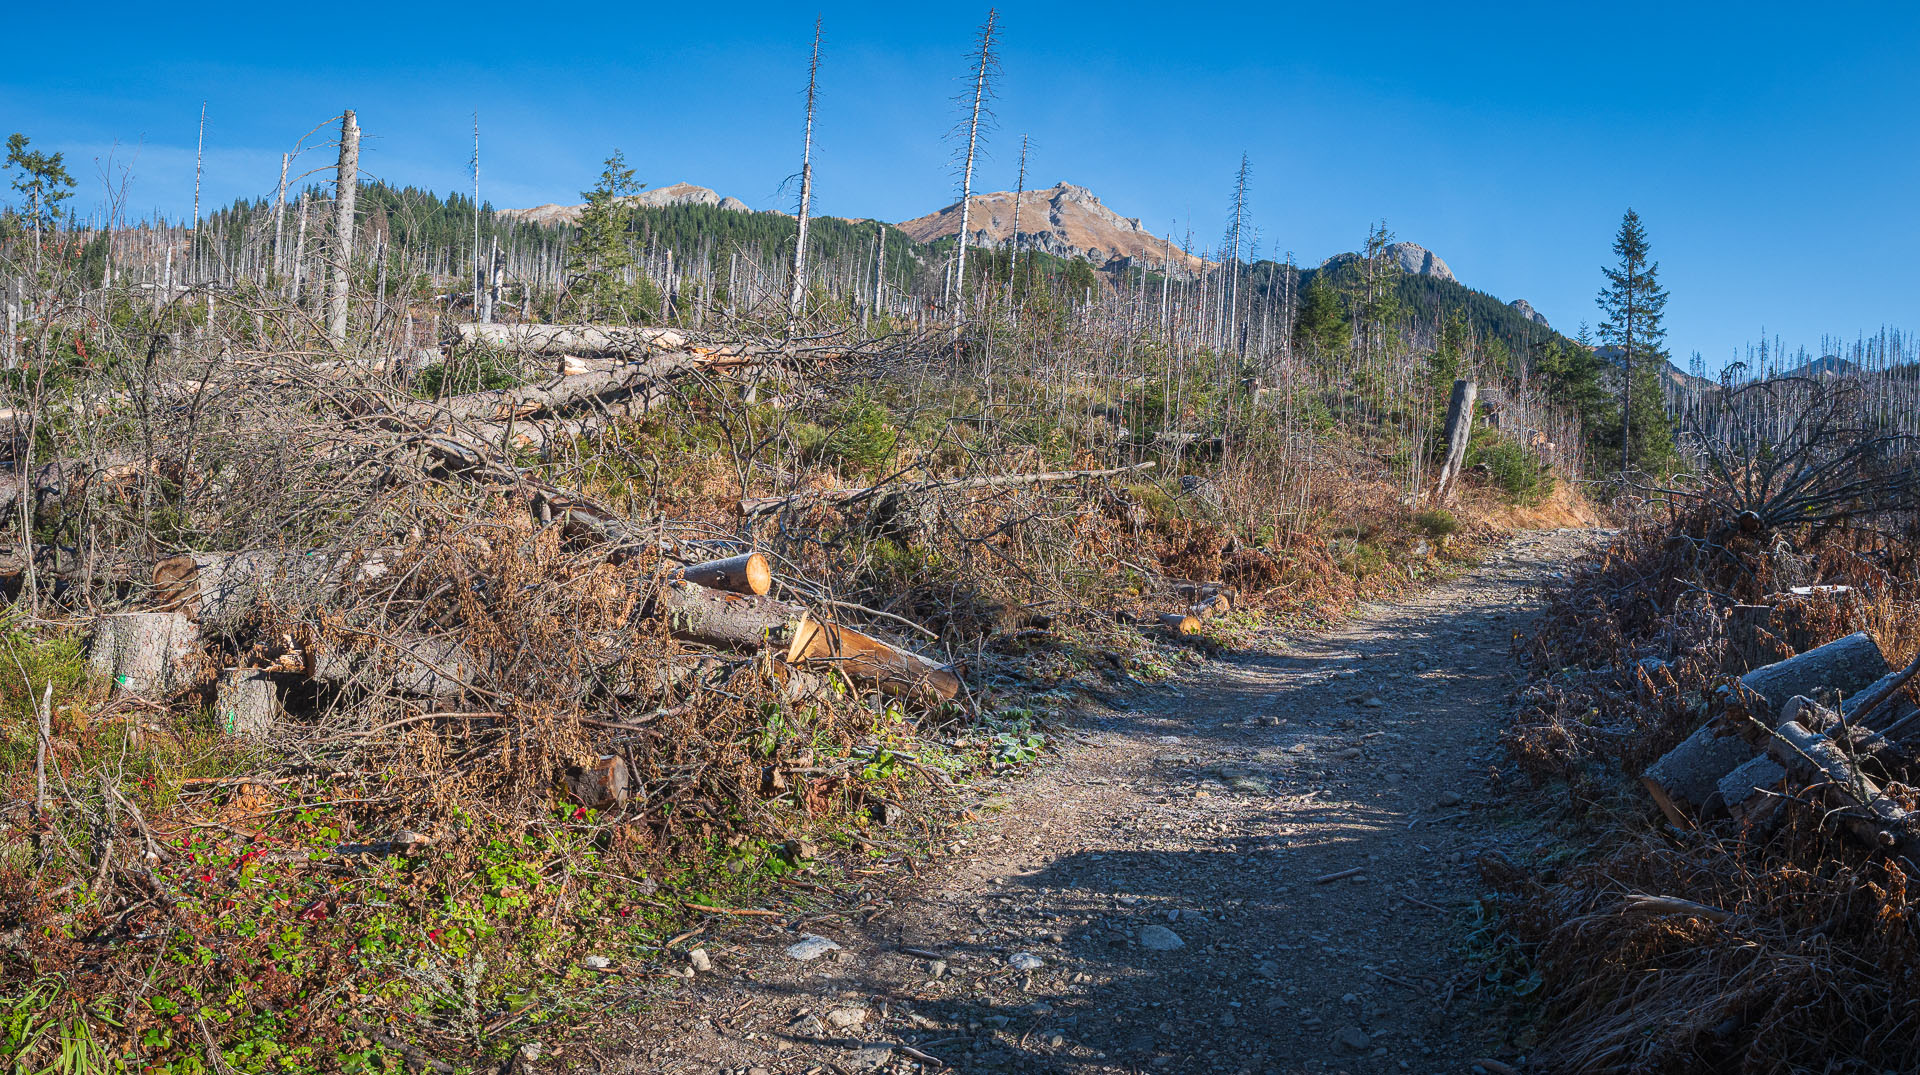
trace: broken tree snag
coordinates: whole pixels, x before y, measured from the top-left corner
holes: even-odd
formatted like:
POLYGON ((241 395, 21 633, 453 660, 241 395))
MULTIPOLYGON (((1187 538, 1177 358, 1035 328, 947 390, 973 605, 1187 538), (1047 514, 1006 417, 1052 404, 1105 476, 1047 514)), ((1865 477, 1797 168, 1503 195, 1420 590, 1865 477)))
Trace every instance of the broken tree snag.
POLYGON ((685 335, 672 329, 629 326, 473 323, 461 323, 455 329, 458 342, 471 345, 483 345, 541 355, 631 355, 684 349, 688 342, 685 335))
POLYGON ((1467 380, 1456 380, 1452 390, 1444 427, 1444 438, 1447 448, 1441 472, 1432 494, 1434 501, 1444 504, 1451 498, 1453 486, 1462 469, 1472 430, 1473 412, 1477 395, 1477 383, 1467 380))
POLYGON ((949 667, 860 632, 804 615, 795 631, 785 660, 796 665, 811 661, 831 662, 856 683, 873 686, 893 696, 921 696, 943 701, 955 699, 961 688, 960 680, 949 667))
POLYGON ((1194 615, 1186 613, 1167 613, 1158 617, 1156 623, 1175 634, 1184 636, 1200 634, 1203 628, 1201 620, 1194 615))
POLYGON ((679 639, 723 648, 757 650, 768 644, 785 642, 806 614, 800 607, 761 595, 739 594, 710 588, 679 580, 668 580, 659 590, 658 607, 666 615, 669 634, 679 639))
POLYGON ((276 688, 268 672, 259 669, 231 668, 222 671, 215 687, 214 712, 222 730, 227 734, 259 739, 265 739, 271 732, 279 711, 276 688))
POLYGON ((197 633, 186 617, 176 612, 144 612, 106 615, 95 623, 90 667, 95 673, 110 678, 118 689, 137 695, 161 697, 188 686, 191 678, 185 664, 195 647, 197 633))
POLYGON ((771 588, 772 574, 766 557, 757 551, 724 559, 703 562, 682 567, 671 573, 675 579, 713 589, 742 594, 765 595, 771 588))
POLYGON ((623 759, 617 756, 602 756, 587 764, 568 767, 564 777, 564 784, 567 796, 578 805, 592 809, 603 809, 624 804, 630 795, 631 779, 628 767, 623 759))
POLYGON ((1650 766, 1640 779, 1667 818, 1678 827, 1687 828, 1694 816, 1711 817, 1722 778, 1753 757, 1753 747, 1740 735, 1722 729, 1717 722, 1709 722, 1650 766))
POLYGON ((1872 847, 1896 851, 1911 858, 1920 858, 1920 838, 1915 837, 1914 815, 1884 795, 1878 785, 1860 772, 1842 747, 1822 733, 1812 731, 1791 719, 1774 726, 1768 752, 1796 780, 1819 782, 1821 795, 1851 832, 1872 847))

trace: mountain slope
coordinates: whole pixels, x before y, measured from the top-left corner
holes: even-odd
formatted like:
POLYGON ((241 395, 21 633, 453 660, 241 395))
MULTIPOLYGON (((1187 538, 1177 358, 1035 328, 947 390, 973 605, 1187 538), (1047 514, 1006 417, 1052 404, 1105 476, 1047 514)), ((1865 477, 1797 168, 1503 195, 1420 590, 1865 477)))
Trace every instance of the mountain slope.
MULTIPOLYGON (((1022 247, 1065 257, 1083 257, 1102 267, 1117 269, 1136 261, 1150 268, 1169 263, 1193 270, 1205 264, 1169 241, 1151 234, 1138 218, 1125 218, 1114 212, 1087 188, 1061 181, 1051 188, 1020 193, 1006 191, 977 194, 969 199, 967 230, 976 245, 999 245, 1012 241, 1017 206, 1022 247)), ((961 206, 955 203, 935 212, 901 223, 898 227, 916 241, 926 243, 959 235, 961 206)))
MULTIPOLYGON (((658 208, 683 205, 713 206, 727 211, 746 212, 752 211, 746 203, 736 198, 720 196, 715 190, 682 181, 668 186, 646 190, 625 200, 629 204, 645 208, 658 208)), ((530 208, 498 210, 496 215, 523 223, 549 226, 577 224, 586 205, 564 205, 551 203, 530 208)))

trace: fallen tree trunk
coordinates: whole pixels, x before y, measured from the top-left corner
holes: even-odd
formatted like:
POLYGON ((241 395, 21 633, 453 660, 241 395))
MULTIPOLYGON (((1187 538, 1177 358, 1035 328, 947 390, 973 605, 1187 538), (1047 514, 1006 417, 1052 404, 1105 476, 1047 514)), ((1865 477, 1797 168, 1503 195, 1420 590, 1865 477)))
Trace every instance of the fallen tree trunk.
POLYGON ((762 554, 754 552, 727 558, 688 565, 672 572, 675 579, 712 589, 742 594, 765 595, 771 587, 772 575, 768 561, 762 554))
POLYGON ((948 702, 959 695, 961 682, 951 669, 919 655, 845 627, 806 616, 796 628, 786 656, 787 663, 831 662, 856 683, 874 686, 889 695, 924 697, 948 702))
POLYGON ((701 586, 687 581, 669 580, 661 586, 658 606, 667 618, 669 634, 683 640, 730 649, 755 650, 767 645, 787 643, 807 614, 800 606, 758 595, 733 593, 701 586))
POLYGON ((180 612, 209 632, 229 626, 265 603, 310 605, 330 599, 348 586, 377 579, 387 571, 391 553, 387 550, 303 553, 263 550, 233 553, 186 553, 159 561, 151 572, 157 608, 180 612))
POLYGON ((554 377, 542 383, 463 394, 436 401, 409 404, 394 412, 398 415, 433 423, 448 421, 475 421, 498 422, 559 411, 593 401, 614 401, 648 389, 676 375, 697 369, 722 365, 722 360, 676 351, 638 362, 621 364, 609 370, 554 377))
MULTIPOLYGON (((1692 818, 1709 819, 1728 807, 1721 782, 1752 759, 1757 748, 1736 728, 1711 720, 1647 769, 1641 781, 1664 814, 1677 826, 1687 826, 1692 818)), ((1851 693, 1871 684, 1888 671, 1884 657, 1870 636, 1860 632, 1747 673, 1739 682, 1739 694, 1758 712, 1754 715, 1766 725, 1797 696, 1812 695, 1824 689, 1851 693)), ((1739 781, 1728 787, 1740 794, 1743 804, 1750 798, 1739 781)), ((1765 772, 1742 775, 1741 782, 1765 772)))
POLYGON ((460 640, 443 636, 394 637, 374 632, 357 631, 348 633, 349 646, 317 646, 306 654, 305 675, 337 689, 358 689, 373 693, 394 693, 424 699, 436 705, 458 702, 472 689, 480 668, 475 658, 460 640))
POLYGON ((1155 466, 1153 460, 1129 466, 1108 469, 999 475, 968 478, 940 479, 917 482, 850 489, 812 491, 781 496, 743 499, 739 504, 740 511, 748 518, 811 503, 822 503, 845 506, 879 496, 907 496, 987 488, 999 488, 1113 476, 1141 471, 1155 466))
POLYGON ((1888 674, 1889 667, 1879 647, 1867 633, 1859 632, 1747 673, 1739 681, 1742 692, 1756 694, 1766 703, 1766 711, 1755 715, 1765 717, 1782 714, 1787 703, 1796 696, 1814 697, 1822 691, 1835 691, 1847 696, 1868 687, 1888 674))
POLYGON ((1186 610, 1189 617, 1204 620, 1229 613, 1232 609, 1232 602, 1226 593, 1220 591, 1193 604, 1186 610))
POLYGON ((454 327, 458 341, 465 344, 490 346, 541 355, 636 355, 684 349, 689 341, 684 334, 672 329, 635 326, 537 324, 463 323, 454 327))
MULTIPOLYGON (((1872 847, 1890 851, 1920 862, 1920 836, 1916 836, 1915 815, 1888 798, 1876 783, 1862 773, 1842 748, 1829 737, 1788 718, 1773 727, 1768 752, 1796 780, 1821 782, 1820 793, 1851 833, 1872 847)), ((1818 712, 1820 707, 1809 702, 1795 712, 1818 712)))

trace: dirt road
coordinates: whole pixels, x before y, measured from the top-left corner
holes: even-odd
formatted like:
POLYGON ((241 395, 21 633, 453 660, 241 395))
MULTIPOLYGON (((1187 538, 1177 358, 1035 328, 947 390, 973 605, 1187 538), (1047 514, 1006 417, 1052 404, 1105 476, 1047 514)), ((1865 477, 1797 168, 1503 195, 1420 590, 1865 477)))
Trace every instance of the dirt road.
POLYGON ((630 1016, 629 1046, 608 1071, 814 1073, 878 1071, 1045 1072, 1470 1072, 1474 1058, 1503 1056, 1500 1029, 1479 1015, 1458 950, 1478 884, 1475 856, 1521 838, 1499 805, 1497 734, 1513 679, 1509 642, 1533 620, 1533 587, 1593 544, 1588 531, 1524 535, 1465 578, 1393 605, 1371 607, 1327 637, 1281 640, 1087 718, 1056 765, 1011 786, 965 853, 924 871, 875 919, 816 929, 841 948, 804 962, 785 952, 801 936, 751 924, 705 948, 714 965, 663 1005, 630 1016))

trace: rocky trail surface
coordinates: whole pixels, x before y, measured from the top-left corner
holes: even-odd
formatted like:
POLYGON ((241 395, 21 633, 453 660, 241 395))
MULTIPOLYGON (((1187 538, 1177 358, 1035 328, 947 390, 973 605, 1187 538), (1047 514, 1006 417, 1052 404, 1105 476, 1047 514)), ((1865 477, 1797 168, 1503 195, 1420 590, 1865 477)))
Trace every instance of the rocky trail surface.
POLYGON ((1393 604, 1373 606, 1325 637, 1275 641, 1083 717, 1056 763, 1006 787, 962 852, 922 867, 872 912, 806 924, 756 918, 726 923, 702 939, 694 981, 636 1017, 609 1012, 621 1050, 602 1070, 790 1075, 861 1072, 1466 1072, 1507 1052, 1458 954, 1480 878, 1475 859, 1529 838, 1500 789, 1498 735, 1517 672, 1508 653, 1514 634, 1532 629, 1538 585, 1593 546, 1592 531, 1524 534, 1463 578, 1393 604))

